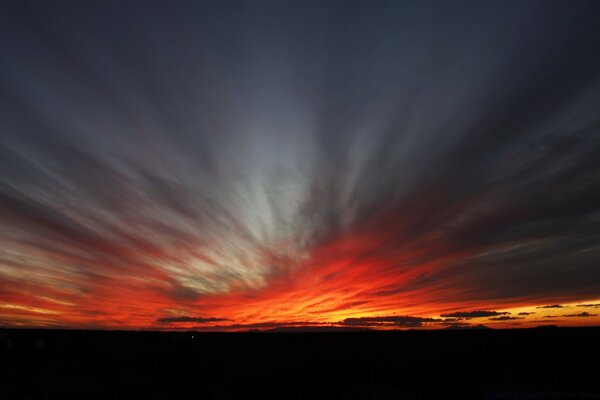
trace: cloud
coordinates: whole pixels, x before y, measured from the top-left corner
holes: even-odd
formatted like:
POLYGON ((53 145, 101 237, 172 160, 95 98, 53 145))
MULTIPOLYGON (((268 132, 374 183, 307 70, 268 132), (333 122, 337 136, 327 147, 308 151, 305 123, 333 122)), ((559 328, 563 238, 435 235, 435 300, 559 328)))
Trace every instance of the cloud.
POLYGON ((491 329, 491 328, 485 325, 481 324, 476 325, 462 324, 451 324, 451 325, 445 328, 445 329, 450 330, 464 330, 462 329, 468 330, 472 329, 474 330, 478 330, 491 329))
POLYGON ((524 315, 524 316, 528 315, 535 314, 534 312, 519 312, 518 315, 524 315))
POLYGON ((482 310, 476 310, 478 311, 461 312, 457 312, 445 314, 441 314, 442 317, 452 317, 469 319, 474 318, 479 318, 506 315, 510 314, 510 312, 502 312, 482 310))
POLYGON ((563 315, 563 317, 594 317, 598 315, 599 314, 591 314, 587 312, 580 312, 582 313, 572 314, 563 315))
POLYGON ((524 318, 521 318, 509 316, 504 315, 504 316, 495 317, 489 318, 489 320, 498 321, 516 320, 522 319, 524 318))
POLYGON ((597 303, 593 304, 580 304, 576 306, 578 307, 593 307, 595 308, 600 307, 600 303, 597 303))
POLYGON ((157 322, 162 323, 200 323, 204 324, 205 323, 216 322, 229 321, 229 319, 224 318, 206 317, 208 318, 200 317, 180 316, 182 317, 165 317, 157 319, 157 322))
POLYGON ((370 326, 389 327, 422 327, 424 323, 432 323, 445 322, 442 319, 407 316, 388 316, 384 317, 371 317, 347 318, 338 323, 341 325, 350 326, 362 326, 366 327, 370 326))
POLYGON ((539 309, 557 308, 563 308, 565 307, 559 304, 555 304, 553 305, 547 305, 535 307, 539 309))

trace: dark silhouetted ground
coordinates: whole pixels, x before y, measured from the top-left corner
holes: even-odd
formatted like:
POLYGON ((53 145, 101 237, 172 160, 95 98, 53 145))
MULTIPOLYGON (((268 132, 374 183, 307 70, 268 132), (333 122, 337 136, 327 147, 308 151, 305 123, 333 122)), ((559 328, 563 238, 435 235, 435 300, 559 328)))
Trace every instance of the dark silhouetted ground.
POLYGON ((436 399, 454 398, 483 399, 600 399, 600 328, 539 328, 524 330, 455 330, 387 332, 221 333, 28 330, 0 330, 0 399, 72 399, 195 398, 199 399, 246 398, 259 394, 258 398, 299 399, 331 398, 436 399))

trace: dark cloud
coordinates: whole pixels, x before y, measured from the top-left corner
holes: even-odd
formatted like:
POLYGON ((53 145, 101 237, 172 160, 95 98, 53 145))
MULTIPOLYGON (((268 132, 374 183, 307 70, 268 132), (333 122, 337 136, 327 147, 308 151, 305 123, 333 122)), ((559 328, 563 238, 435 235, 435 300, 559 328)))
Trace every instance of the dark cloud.
POLYGON ((580 313, 563 315, 563 317, 594 317, 598 315, 599 314, 591 314, 587 312, 582 312, 580 313))
POLYGON ((489 320, 498 321, 516 320, 522 319, 524 318, 521 318, 509 316, 503 315, 505 316, 493 317, 489 318, 489 320))
POLYGON ((541 306, 535 307, 539 309, 557 308, 564 308, 564 306, 557 304, 553 305, 549 305, 541 306))
POLYGON ((326 332, 340 332, 367 331, 372 330, 368 327, 362 327, 340 326, 323 325, 321 326, 314 326, 310 325, 306 326, 299 325, 301 326, 283 326, 269 329, 255 330, 261 332, 326 332))
POLYGON ((252 323, 244 323, 224 324, 208 326, 204 325, 195 327, 193 329, 203 330, 230 331, 259 331, 263 332, 274 331, 272 332, 281 331, 332 331, 339 327, 329 323, 310 321, 281 322, 279 321, 266 321, 268 322, 252 323))
POLYGON ((534 312, 519 312, 518 315, 524 315, 524 316, 528 315, 535 314, 534 312))
POLYGON ((388 316, 384 317, 370 317, 348 318, 338 323, 347 326, 362 326, 366 327, 373 326, 371 327, 379 326, 402 327, 422 327, 424 323, 434 323, 445 322, 441 319, 431 318, 425 318, 409 316, 388 316))
POLYGON ((450 330, 461 330, 465 329, 467 330, 471 329, 476 330, 480 330, 491 329, 491 328, 485 325, 481 324, 476 325, 462 324, 451 324, 451 325, 445 328, 445 329, 450 330))
POLYGON ((495 311, 477 310, 478 311, 461 312, 457 312, 446 314, 441 314, 442 317, 452 317, 469 319, 474 318, 478 318, 498 316, 507 315, 511 312, 499 312, 495 311))
POLYGON ((600 307, 600 303, 597 303, 593 304, 580 304, 576 306, 578 307, 592 307, 596 308, 600 307))

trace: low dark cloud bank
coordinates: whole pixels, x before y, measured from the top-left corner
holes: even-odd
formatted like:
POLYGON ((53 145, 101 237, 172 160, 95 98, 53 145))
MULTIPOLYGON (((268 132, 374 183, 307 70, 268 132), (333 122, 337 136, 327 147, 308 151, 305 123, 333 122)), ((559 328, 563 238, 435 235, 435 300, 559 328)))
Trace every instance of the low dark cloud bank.
POLYGON ((563 315, 563 317, 594 317, 598 315, 596 314, 591 314, 587 312, 580 312, 582 313, 570 314, 563 315))
POLYGON ((461 312, 457 312, 446 314, 440 315, 443 317, 451 317, 468 319, 475 318, 479 318, 499 316, 506 315, 510 314, 510 312, 502 312, 482 310, 476 310, 478 311, 461 312))
POLYGON ((524 318, 515 317, 504 315, 505 316, 493 317, 489 318, 489 320, 496 321, 500 321, 517 320, 522 319, 524 318))
POLYGON ((372 327, 381 326, 403 328, 418 327, 422 327, 424 323, 435 323, 444 322, 444 320, 435 318, 425 318, 409 316, 387 316, 385 317, 371 317, 349 318, 343 320, 339 324, 346 326, 370 326, 372 327))
POLYGON ((482 324, 475 325, 465 324, 452 324, 447 327, 444 329, 451 330, 473 330, 490 329, 492 329, 487 326, 482 324))

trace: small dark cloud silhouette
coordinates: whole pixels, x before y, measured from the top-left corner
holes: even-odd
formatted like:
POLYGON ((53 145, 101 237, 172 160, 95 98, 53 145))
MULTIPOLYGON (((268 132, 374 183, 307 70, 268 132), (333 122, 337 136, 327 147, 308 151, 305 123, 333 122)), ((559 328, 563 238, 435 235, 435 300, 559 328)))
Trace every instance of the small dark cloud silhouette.
POLYGON ((198 323, 205 323, 216 322, 229 321, 228 319, 222 318, 218 318, 210 317, 206 318, 202 317, 197 317, 184 316, 180 317, 166 317, 157 319, 157 322, 162 323, 191 323, 189 322, 198 323))
POLYGON ((591 314, 587 312, 580 312, 582 313, 574 314, 568 314, 562 316, 564 317, 593 317, 599 315, 597 314, 591 314))
POLYGON ((492 317, 504 315, 509 315, 511 312, 502 312, 483 310, 475 310, 477 311, 463 312, 457 312, 446 314, 441 314, 441 317, 449 317, 469 319, 474 318, 492 317))
POLYGON ((450 330, 457 330, 470 329, 474 330, 485 329, 491 329, 491 328, 485 325, 481 324, 476 325, 462 324, 453 324, 443 329, 450 330))
POLYGON ((421 327, 425 323, 436 323, 443 322, 446 320, 434 318, 426 318, 410 316, 388 316, 384 317, 371 317, 349 318, 345 319, 338 324, 348 326, 358 326, 362 327, 367 326, 383 326, 406 327, 421 327))
POLYGON ((523 318, 514 317, 505 315, 502 316, 489 318, 489 320, 498 321, 516 320, 523 319, 523 318))
POLYGON ((596 308, 600 307, 600 303, 595 303, 597 304, 582 304, 576 306, 578 307, 592 307, 596 308))
POLYGON ((530 315, 535 313, 532 312, 522 312, 518 313, 518 315, 530 315))
POLYGON ((535 307, 539 309, 556 308, 563 308, 565 307, 559 304, 555 304, 553 305, 547 305, 535 307))

